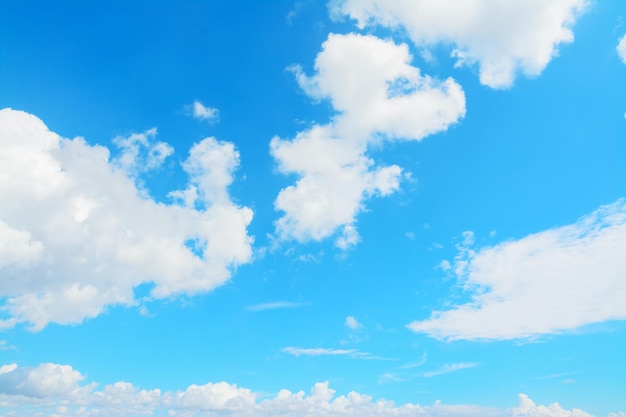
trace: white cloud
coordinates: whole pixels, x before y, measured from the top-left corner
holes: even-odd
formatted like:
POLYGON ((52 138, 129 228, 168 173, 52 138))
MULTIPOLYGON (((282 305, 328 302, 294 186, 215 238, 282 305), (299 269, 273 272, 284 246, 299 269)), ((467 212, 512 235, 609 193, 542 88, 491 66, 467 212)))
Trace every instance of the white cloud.
POLYGON ((21 322, 30 323, 36 331, 51 322, 63 324, 76 323, 99 314, 109 305, 135 305, 133 288, 142 283, 153 283, 152 297, 166 297, 179 293, 191 294, 214 289, 230 278, 232 268, 250 260, 252 238, 247 235, 247 227, 252 217, 252 211, 231 202, 227 189, 240 160, 232 144, 207 138, 193 146, 183 167, 189 177, 188 190, 171 193, 184 201, 183 205, 157 203, 138 187, 140 173, 158 166, 172 151, 168 144, 154 142, 155 130, 116 140, 122 149, 120 158, 110 160, 108 148, 88 145, 83 138, 64 139, 52 132, 35 116, 22 112, 5 109, 0 111, 0 211, 0 297, 5 319, 0 321, 0 327, 11 327, 21 322))
POLYGON ((582 410, 576 408, 569 410, 564 409, 557 403, 550 404, 549 406, 541 405, 537 405, 527 396, 523 394, 519 394, 519 405, 511 410, 511 415, 516 416, 543 417, 594 417, 582 410))
POLYGON ((362 325, 357 321, 355 317, 351 316, 348 316, 345 321, 345 325, 349 328, 354 330, 355 329, 362 327, 362 325))
POLYGON ((616 48, 618 55, 624 64, 626 64, 626 35, 624 35, 619 41, 619 42, 616 48))
POLYGON ((301 88, 311 97, 318 100, 329 99, 337 113, 329 124, 315 126, 299 133, 292 141, 273 137, 270 146, 271 153, 278 163, 278 170, 285 174, 296 174, 300 177, 296 184, 281 190, 275 202, 275 208, 285 213, 276 223, 277 236, 283 240, 294 239, 298 241, 321 240, 341 231, 335 243, 340 249, 348 249, 360 240, 355 224, 357 214, 364 209, 364 200, 376 196, 386 196, 396 191, 400 185, 402 169, 396 165, 380 166, 367 155, 370 144, 399 139, 420 140, 426 136, 445 129, 465 115, 465 99, 461 88, 451 79, 440 81, 421 75, 419 69, 410 65, 412 59, 405 44, 399 45, 370 36, 330 34, 315 61, 315 74, 309 77, 297 66, 291 67, 301 88))
POLYGON ((121 150, 121 154, 111 162, 124 170, 130 175, 134 176, 157 169, 161 166, 165 159, 173 153, 174 149, 164 142, 155 142, 154 140, 157 134, 157 129, 153 128, 143 133, 134 133, 127 137, 118 136, 112 140, 121 150))
POLYGON ((15 364, 5 365, 0 368, 0 393, 7 395, 23 396, 27 397, 42 398, 61 396, 71 398, 76 398, 84 394, 94 387, 94 385, 81 386, 78 384, 86 378, 70 366, 46 363, 33 368, 25 367, 20 367, 15 364))
MULTIPOLYGON (((248 417, 273 416, 277 417, 298 416, 333 417, 361 416, 404 417, 442 416, 455 417, 467 416, 506 417, 592 417, 580 409, 565 410, 557 403, 546 406, 537 405, 524 394, 519 394, 519 405, 508 409, 489 408, 476 405, 446 405, 438 401, 429 407, 411 403, 397 405, 393 402, 352 391, 346 395, 337 395, 327 382, 316 383, 307 395, 303 390, 295 393, 283 388, 273 398, 226 382, 207 383, 202 385, 191 385, 183 391, 163 391, 159 389, 141 389, 128 382, 117 382, 98 389, 95 382, 84 384, 86 377, 70 366, 47 363, 34 367, 20 367, 14 364, 0 367, 0 402, 6 415, 18 414, 25 417, 62 414, 69 417, 92 415, 120 416, 143 415, 195 416, 202 415, 213 416, 222 415, 248 417)), ((611 417, 623 416, 623 413, 611 413, 611 417)))
POLYGON ((491 247, 472 249, 473 235, 466 233, 464 242, 454 263, 454 273, 472 297, 471 301, 448 310, 434 312, 430 318, 408 324, 410 329, 437 338, 450 340, 461 339, 473 340, 526 338, 572 330, 587 325, 604 321, 626 319, 626 287, 623 280, 626 274, 626 201, 619 200, 612 204, 601 207, 573 224, 548 230, 491 247))
POLYGON ((192 116, 197 119, 200 120, 216 121, 219 116, 219 110, 216 108, 203 105, 200 101, 196 100, 192 105, 188 106, 192 116))
POLYGON ((511 86, 518 73, 530 76, 539 75, 554 56, 558 55, 558 45, 573 42, 572 27, 576 19, 586 8, 587 0, 522 1, 478 0, 465 1, 447 0, 335 0, 331 2, 331 14, 337 16, 346 15, 356 20, 360 28, 376 24, 396 29, 404 28, 417 47, 425 49, 428 57, 428 48, 441 44, 452 46, 452 56, 457 59, 457 66, 478 64, 481 83, 494 88, 505 88, 511 86))
POLYGON ((399 369, 409 369, 422 366, 422 365, 426 363, 427 359, 427 354, 425 351, 422 355, 421 359, 417 362, 412 363, 404 365, 399 367, 399 369))
POLYGON ((297 357, 302 356, 347 356, 352 358, 356 358, 370 360, 394 360, 389 358, 372 355, 368 353, 360 351, 356 349, 343 349, 321 348, 308 348, 286 347, 281 349, 281 351, 297 357))
POLYGON ((427 378, 447 374, 461 370, 471 368, 478 366, 478 363, 468 363, 462 362, 458 363, 446 364, 440 368, 436 370, 423 373, 423 376, 427 378))
POLYGON ((305 355, 304 356, 337 355, 354 355, 360 353, 355 349, 342 349, 320 348, 304 348, 287 347, 280 350, 295 356, 305 355))
POLYGON ((256 404, 256 394, 252 393, 249 389, 239 388, 235 385, 224 382, 217 383, 209 383, 202 385, 191 385, 185 391, 176 393, 174 401, 178 408, 185 410, 189 410, 194 414, 199 411, 230 412, 246 412, 254 408, 256 404))
POLYGON ((273 302, 263 303, 247 306, 246 310, 255 312, 258 311, 262 311, 280 309, 291 308, 295 308, 304 306, 309 305, 309 303, 303 302, 278 301, 273 302))

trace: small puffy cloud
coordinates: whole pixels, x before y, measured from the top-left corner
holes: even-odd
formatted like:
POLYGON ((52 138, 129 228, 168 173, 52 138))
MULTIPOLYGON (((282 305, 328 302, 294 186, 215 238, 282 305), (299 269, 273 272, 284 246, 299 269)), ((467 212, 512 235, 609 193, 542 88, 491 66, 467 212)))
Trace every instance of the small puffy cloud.
POLYGON ((624 64, 626 64, 626 35, 624 35, 619 41, 619 42, 616 48, 618 55, 624 64))
POLYGON ((403 169, 396 165, 382 166, 368 156, 368 148, 375 142, 379 145, 386 140, 420 140, 429 135, 446 129, 465 115, 465 98, 460 86, 451 79, 440 81, 422 75, 419 69, 410 65, 412 59, 405 44, 400 45, 371 36, 330 34, 315 61, 315 74, 308 76, 297 66, 291 67, 301 88, 311 97, 317 100, 329 100, 337 113, 328 124, 314 126, 297 134, 294 139, 286 140, 275 137, 271 140, 270 149, 281 173, 298 175, 297 183, 282 190, 275 201, 275 208, 285 214, 276 222, 276 233, 281 240, 316 241, 336 235, 335 245, 344 251, 359 242, 359 236, 355 225, 357 214, 364 210, 364 200, 377 196, 387 196, 399 189, 403 169))
MULTIPOLYGON (((270 416, 282 417, 293 416, 343 417, 354 416, 408 417, 471 417, 475 416, 494 417, 592 417, 581 409, 566 410, 556 403, 545 406, 536 404, 524 394, 520 394, 518 406, 506 409, 490 408, 477 405, 447 405, 438 401, 429 407, 410 403, 398 405, 393 402, 352 391, 345 395, 337 395, 327 381, 315 383, 308 394, 303 391, 292 392, 284 388, 273 396, 254 392, 249 389, 225 382, 211 382, 201 385, 192 384, 183 390, 165 391, 158 389, 142 389, 128 382, 116 382, 99 388, 95 382, 84 384, 86 377, 70 366, 48 363, 33 367, 20 367, 15 364, 0 366, 0 402, 6 415, 18 415, 28 417, 63 414, 68 417, 90 415, 104 415, 114 417, 146 415, 195 416, 201 415, 214 416, 220 415, 253 417, 270 416)), ((392 381, 394 376, 390 374, 382 377, 392 381)), ((623 416, 623 413, 612 413, 610 417, 623 416)))
POLYGON ((3 313, 0 327, 11 327, 21 322, 30 323, 32 329, 39 330, 51 322, 63 324, 76 323, 99 314, 110 305, 136 305, 133 288, 143 283, 153 283, 152 297, 167 297, 180 293, 192 294, 213 289, 227 281, 233 268, 250 260, 252 239, 246 232, 253 212, 230 201, 227 188, 231 183, 239 162, 238 153, 231 143, 206 138, 193 146, 182 167, 188 176, 187 189, 172 191, 173 205, 153 201, 141 188, 140 174, 159 166, 172 151, 169 145, 155 141, 156 129, 114 140, 121 149, 119 157, 111 159, 108 148, 89 145, 83 138, 65 139, 52 132, 35 116, 19 111, 0 109, 0 202, 0 281, 0 309, 3 313))
POLYGON ((452 373, 461 370, 471 368, 478 366, 478 363, 469 363, 461 362, 459 363, 446 364, 440 368, 435 370, 423 373, 423 376, 427 378, 452 373))
POLYGON ((507 241, 492 247, 474 248, 472 232, 466 232, 453 266, 453 272, 463 287, 472 297, 471 301, 447 310, 434 312, 430 318, 408 324, 411 330, 444 340, 497 340, 527 338, 573 330, 583 326, 606 321, 626 319, 626 287, 623 280, 626 272, 626 200, 619 201, 602 207, 572 224, 529 235, 518 240, 507 241))
POLYGON ((335 17, 346 15, 357 21, 360 28, 372 25, 379 25, 397 29, 404 29, 418 48, 423 48, 429 56, 428 48, 441 44, 452 46, 452 56, 457 59, 457 66, 478 64, 481 83, 494 88, 510 88, 519 72, 529 76, 539 75, 558 51, 559 45, 572 42, 574 38, 571 28, 580 14, 584 11, 588 2, 584 0, 520 1, 481 0, 461 2, 454 0, 336 0, 331 3, 331 12, 335 17))
POLYGON ((355 317, 351 316, 348 316, 345 321, 345 325, 349 328, 354 330, 355 329, 362 327, 362 325, 357 321, 355 317))
POLYGON ((200 101, 196 100, 192 105, 187 106, 188 111, 190 112, 191 116, 199 120, 216 121, 219 116, 219 110, 216 108, 203 105, 200 101))

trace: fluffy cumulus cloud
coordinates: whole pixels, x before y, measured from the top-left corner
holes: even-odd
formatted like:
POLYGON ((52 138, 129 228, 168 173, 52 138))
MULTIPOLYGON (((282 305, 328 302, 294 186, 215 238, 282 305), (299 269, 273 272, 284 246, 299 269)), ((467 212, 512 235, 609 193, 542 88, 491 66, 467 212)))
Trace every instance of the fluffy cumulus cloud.
POLYGON ((376 196, 387 196, 399 188, 403 170, 397 165, 385 166, 378 164, 367 154, 371 144, 400 139, 419 140, 430 134, 444 130, 465 115, 465 98, 460 86, 451 79, 440 81, 422 75, 419 69, 410 65, 412 58, 405 44, 400 45, 371 36, 330 34, 315 61, 315 74, 308 76, 297 66, 291 67, 301 88, 311 97, 317 100, 329 100, 337 113, 328 124, 315 126, 298 134, 294 139, 284 140, 276 137, 271 140, 270 149, 281 173, 299 175, 297 183, 280 191, 274 206, 285 214, 276 223, 277 234, 282 240, 293 239, 299 241, 318 240, 337 235, 336 246, 345 250, 359 242, 359 236, 355 224, 357 214, 363 210, 365 199, 376 196))
POLYGON ((619 41, 617 48, 616 47, 618 55, 624 64, 626 64, 626 35, 624 35, 619 41))
POLYGON ((373 24, 405 30, 417 47, 425 49, 439 44, 450 45, 452 49, 452 56, 457 59, 457 65, 478 65, 481 83, 494 88, 505 88, 511 86, 519 72, 531 77, 540 74, 553 57, 557 54, 559 45, 573 41, 572 26, 579 15, 585 10, 587 0, 518 0, 512 1, 490 0, 473 0, 460 2, 455 0, 336 0, 331 3, 331 12, 336 16, 346 15, 357 21, 360 29, 373 24))
POLYGON ((30 323, 33 329, 41 329, 49 323, 75 323, 101 313, 107 305, 135 305, 134 288, 143 283, 152 283, 152 297, 166 297, 179 293, 191 294, 214 289, 230 278, 232 267, 250 261, 252 239, 246 232, 253 212, 232 202, 227 190, 238 164, 238 154, 232 144, 208 137, 193 146, 183 166, 188 176, 188 188, 170 192, 171 204, 155 202, 143 189, 139 175, 148 170, 156 169, 173 150, 169 145, 155 140, 156 130, 114 140, 120 148, 119 156, 111 160, 108 148, 89 145, 83 138, 65 139, 52 132, 36 116, 5 108, 0 112, 0 273, 3 278, 0 282, 0 327, 11 327, 21 322, 30 323))
POLYGON ((197 99, 194 103, 186 107, 190 115, 198 120, 215 121, 219 118, 219 111, 217 108, 206 106, 197 99))
POLYGON ((623 280, 626 274, 626 201, 619 200, 612 204, 601 207, 573 224, 533 234, 517 240, 507 241, 492 247, 474 248, 472 235, 468 232, 451 269, 462 286, 472 297, 471 301, 444 311, 434 312, 430 318, 409 324, 409 329, 442 339, 464 339, 473 340, 529 338, 544 334, 558 333, 605 321, 626 319, 626 287, 623 280))
POLYGON ((352 391, 346 395, 337 395, 326 381, 315 384, 308 395, 304 391, 294 392, 283 389, 271 398, 227 382, 208 383, 201 385, 191 385, 184 390, 174 391, 163 391, 159 389, 141 389, 128 382, 118 382, 99 388, 96 383, 84 383, 85 376, 70 366, 46 363, 35 367, 20 367, 15 364, 0 366, 0 404, 5 415, 38 416, 104 416, 160 415, 179 416, 230 416, 255 417, 266 416, 285 417, 289 416, 328 417, 354 416, 411 417, 437 416, 459 417, 463 416, 508 417, 592 417, 580 409, 566 410, 556 403, 546 406, 536 404, 524 394, 520 394, 518 406, 507 409, 500 409, 471 405, 447 405, 440 402, 427 406, 409 403, 401 405, 382 399, 375 400, 370 396, 352 391))

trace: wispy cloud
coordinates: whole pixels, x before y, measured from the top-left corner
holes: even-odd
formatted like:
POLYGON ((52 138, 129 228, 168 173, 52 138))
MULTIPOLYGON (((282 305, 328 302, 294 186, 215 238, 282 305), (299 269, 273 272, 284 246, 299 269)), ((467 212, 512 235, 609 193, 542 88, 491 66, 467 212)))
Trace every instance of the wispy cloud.
POLYGON ((562 373, 558 373, 547 375, 535 377, 534 379, 552 379, 559 378, 567 376, 571 376, 577 374, 577 372, 564 372, 562 373))
POLYGON ((382 384, 394 382, 404 382, 405 380, 396 374, 392 373, 384 373, 377 378, 377 383, 382 384))
POLYGON ((399 367, 399 369, 409 369, 421 366, 427 361, 427 354, 428 353, 424 352, 421 358, 418 362, 412 363, 405 365, 399 367))
POLYGON ((433 371, 426 372, 422 375, 427 378, 446 374, 458 371, 464 369, 472 368, 478 366, 478 363, 473 362, 469 363, 460 362, 460 363, 445 364, 445 365, 438 369, 433 371))
POLYGON ((263 303, 247 306, 245 309, 248 311, 253 311, 253 312, 279 309, 290 308, 296 308, 306 306, 311 303, 305 302, 301 302, 279 301, 263 303))
POLYGON ((356 358, 368 360, 396 360, 394 359, 374 355, 354 349, 344 349, 322 348, 307 348, 289 347, 281 348, 281 351, 297 357, 300 356, 348 356, 352 358, 356 358))
POLYGON ((11 345, 5 340, 0 340, 0 350, 17 350, 15 346, 11 345))

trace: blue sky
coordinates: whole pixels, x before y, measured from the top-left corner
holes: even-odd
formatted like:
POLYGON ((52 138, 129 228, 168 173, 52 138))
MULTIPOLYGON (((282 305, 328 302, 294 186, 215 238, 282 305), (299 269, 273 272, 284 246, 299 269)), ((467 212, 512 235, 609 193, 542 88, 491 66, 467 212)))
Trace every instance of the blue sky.
POLYGON ((626 260, 626 4, 617 0, 496 1, 356 0, 248 2, 250 1, 2 2, 0 14, 0 415, 91 416, 175 415, 180 416, 591 416, 623 417, 626 412, 626 260))

